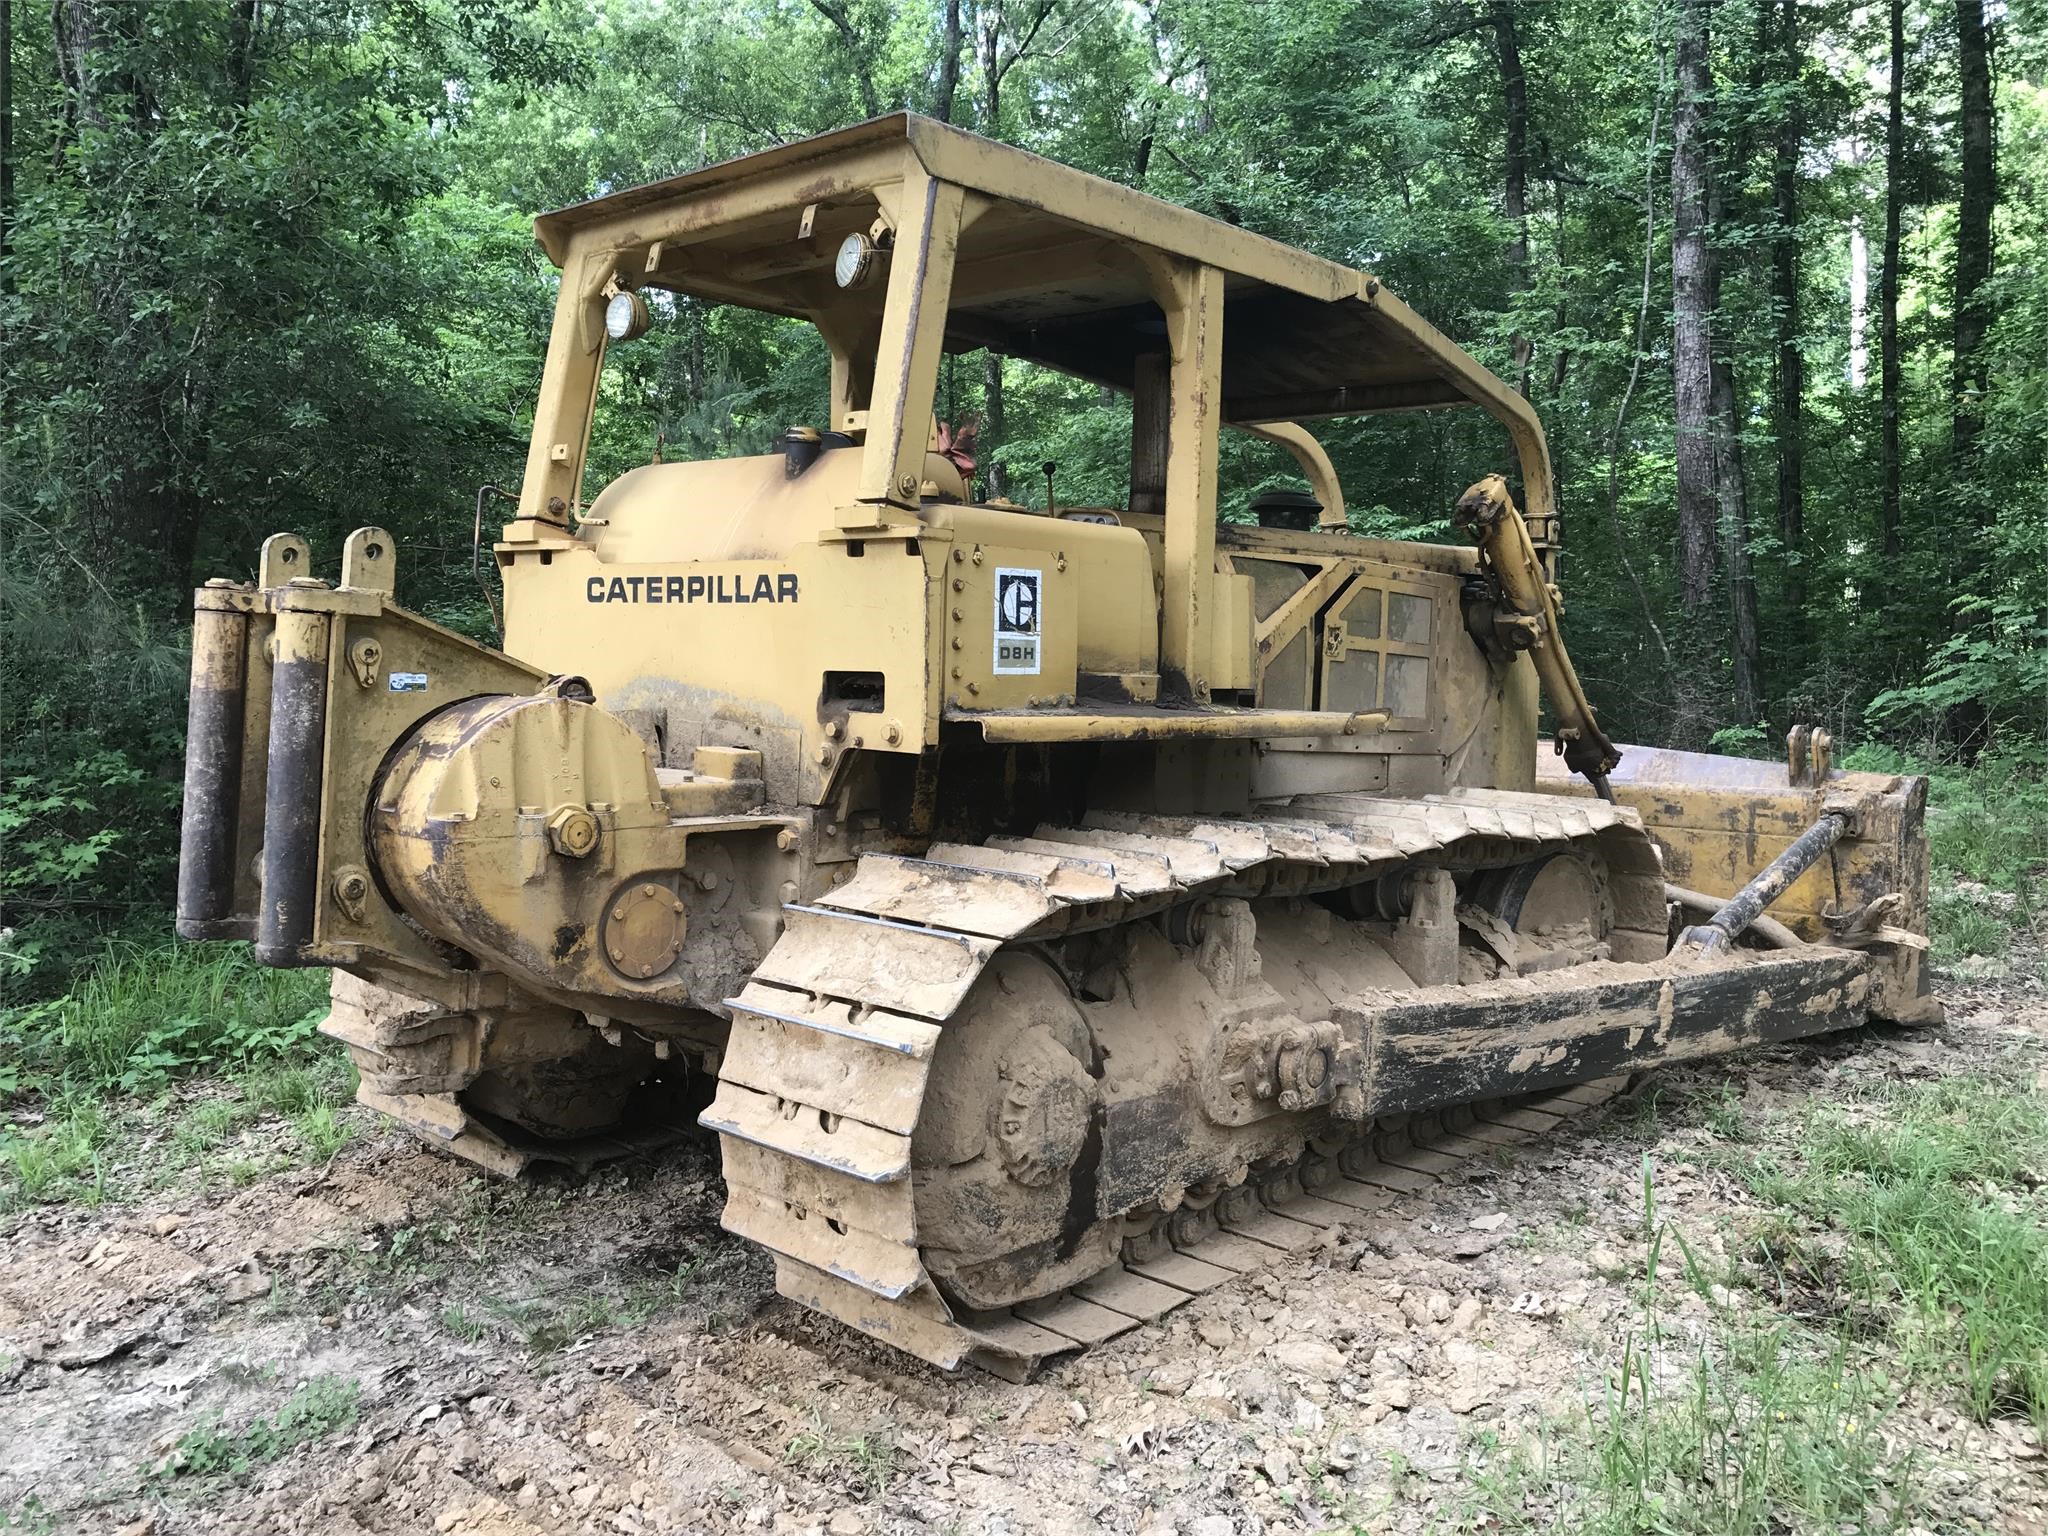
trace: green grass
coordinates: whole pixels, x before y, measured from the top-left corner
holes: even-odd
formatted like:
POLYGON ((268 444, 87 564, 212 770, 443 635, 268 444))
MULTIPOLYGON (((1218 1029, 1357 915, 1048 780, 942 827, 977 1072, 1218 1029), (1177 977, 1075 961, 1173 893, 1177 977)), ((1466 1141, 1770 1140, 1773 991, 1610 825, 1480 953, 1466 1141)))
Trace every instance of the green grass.
POLYGON ((1935 954, 1942 959, 1973 957, 1996 958, 2005 955, 2011 947, 2013 935, 2012 918, 1994 908, 1976 893, 1945 889, 1932 894, 1929 905, 1929 934, 1935 954))
POLYGON ((117 1193, 108 1170, 109 1152, 166 1119, 170 1122, 169 1155, 155 1160, 157 1177, 191 1171, 239 1185, 294 1162, 327 1162, 345 1145, 349 1129, 337 1109, 353 1092, 353 1073, 342 1053, 316 1036, 328 982, 325 971, 280 971, 256 965, 246 945, 167 943, 155 946, 113 945, 66 996, 0 1014, 0 1208, 62 1199, 95 1205, 117 1193), (178 1081, 208 1073, 214 1083, 195 1103, 171 1094, 178 1081), (260 1133, 269 1122, 282 1122, 283 1135, 260 1133))
POLYGON ((300 1384, 274 1414, 258 1417, 239 1429, 228 1430, 218 1419, 184 1434, 154 1474, 160 1478, 223 1478, 238 1481, 296 1448, 354 1424, 358 1418, 360 1386, 354 1379, 323 1375, 300 1384))
POLYGON ((64 1196, 93 1207, 103 1203, 109 1192, 105 1155, 114 1137, 114 1124, 101 1101, 87 1093, 67 1091, 44 1103, 40 1122, 23 1129, 0 1124, 0 1209, 64 1196))
POLYGON ((1931 784, 1927 822, 1931 859, 1930 934, 1938 960, 2007 955, 2016 929, 2031 926, 2036 916, 2033 895, 2048 864, 2048 754, 2034 742, 2023 741, 2000 752, 1985 754, 1967 766, 1923 763, 1884 747, 1863 747, 1849 755, 1845 766, 1873 771, 1926 774, 1931 784))
POLYGON ((829 1426, 820 1413, 813 1411, 807 1428, 793 1437, 785 1449, 784 1461, 814 1480, 823 1480, 869 1497, 877 1496, 889 1481, 896 1457, 894 1428, 883 1424, 857 1433, 829 1426))
POLYGON ((1748 1172, 1755 1191, 1796 1217, 1759 1256, 1768 1283, 1885 1340, 1905 1370, 1923 1379, 1952 1383, 1975 1418, 2020 1417, 2048 1434, 2048 1189, 2048 1103, 2028 1086, 1960 1076, 1938 1082, 1885 1086, 1848 1104, 1815 1107, 1804 1129, 1804 1159, 1792 1168, 1759 1161, 1748 1172), (1825 1231, 1837 1240, 1817 1243, 1811 1234, 1825 1231))
POLYGON ((1846 1349, 1786 1325, 1734 1327, 1701 1346, 1678 1346, 1656 1324, 1623 1340, 1609 1378, 1579 1411, 1554 1418, 1517 1442, 1473 1456, 1467 1474, 1474 1492, 1469 1524, 1516 1533, 1570 1529, 1585 1536, 1776 1536, 1782 1532, 1901 1531, 1914 1524, 1925 1500, 1912 1454, 1895 1448, 1886 1426, 1898 1400, 1898 1386, 1882 1372, 1854 1367, 1846 1349))
POLYGON ((1471 1490, 1456 1526, 1522 1533, 1567 1529, 1590 1536, 1778 1536, 1786 1532, 1903 1531, 1925 1518, 1925 1497, 1913 1452, 1901 1449, 1888 1427, 1906 1387, 1853 1334, 1810 1329, 1788 1319, 1749 1320, 1714 1300, 1715 1280, 1681 1230, 1658 1213, 1652 1161, 1644 1157, 1641 1223, 1650 1245, 1633 1321, 1602 1378, 1575 1408, 1544 1419, 1533 1431, 1506 1441, 1484 1431, 1466 1447, 1465 1481, 1471 1490), (1660 1262, 1668 1248, 1676 1253, 1682 1286, 1708 1301, 1705 1333, 1672 1329, 1660 1262))
POLYGON ((271 969, 256 964, 247 945, 173 942, 153 946, 110 944, 100 961, 64 996, 12 1012, 0 1024, 21 1065, 14 1092, 54 1083, 100 1091, 147 1092, 199 1067, 244 1067, 307 1057, 326 1005, 327 972, 271 969))

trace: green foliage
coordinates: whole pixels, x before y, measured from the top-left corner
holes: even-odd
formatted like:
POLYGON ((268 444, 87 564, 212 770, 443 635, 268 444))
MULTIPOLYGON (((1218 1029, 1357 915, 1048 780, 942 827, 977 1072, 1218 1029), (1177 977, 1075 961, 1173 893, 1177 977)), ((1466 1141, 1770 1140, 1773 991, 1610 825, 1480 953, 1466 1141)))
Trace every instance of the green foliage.
POLYGON ((62 581, 30 581, 21 563, 0 574, 0 915, 0 1003, 49 994, 95 953, 106 932, 160 933, 176 853, 183 697, 188 666, 180 637, 169 637, 141 606, 123 609, 78 598, 85 577, 67 564, 43 572, 62 581))
POLYGON ((1858 1104, 1817 1108, 1807 1129, 1806 1166, 1794 1173, 1763 1167, 1751 1172, 1760 1193, 1849 1238, 1845 1253, 1805 1253, 1794 1237, 1788 1250, 1774 1254, 1775 1282, 1821 1286, 1823 1303, 1886 1333, 1906 1370, 1956 1382, 1976 1418, 2021 1417, 2048 1431, 2048 1204, 2039 1185, 2039 1170, 2048 1159, 2048 1105, 2023 1085, 1961 1078, 1882 1089, 1858 1104))
POLYGON ((290 1127, 290 1138, 268 1144, 260 1169, 293 1155, 314 1163, 331 1159, 349 1134, 335 1107, 353 1091, 347 1062, 315 1037, 325 1010, 325 972, 278 971, 256 965, 245 945, 167 943, 145 946, 123 941, 106 945, 100 959, 59 997, 0 1011, 0 1210, 59 1197, 98 1205, 115 1191, 109 1160, 139 1129, 137 1104, 155 1099, 178 1078, 203 1069, 222 1080, 217 1093, 182 1112, 171 1128, 171 1157, 152 1170, 158 1178, 188 1167, 210 1168, 229 1141, 267 1115, 290 1127))
POLYGON ((2025 897, 2048 863, 2048 766, 2039 745, 2022 742, 2000 753, 1982 756, 1967 770, 1938 770, 1930 792, 1929 830, 1935 867, 1940 874, 1978 882, 1998 891, 2025 897))
POLYGON ((1712 734, 1708 743, 1710 750, 1729 755, 1760 758, 1776 756, 1776 743, 1772 742, 1767 731, 1755 725, 1736 725, 1721 728, 1712 734))
POLYGON ((125 943, 109 946, 100 962, 63 997, 12 1011, 1 1026, 16 1058, 29 1073, 87 1092, 146 1092, 163 1086, 176 1075, 200 1066, 234 1068, 306 1056, 326 1007, 324 973, 273 970, 256 964, 245 945, 172 943, 147 948, 125 943))
POLYGON ((297 1448, 354 1424, 359 1416, 360 1383, 348 1378, 325 1374, 299 1384, 274 1414, 259 1416, 239 1429, 227 1430, 218 1420, 183 1434, 156 1473, 161 1478, 219 1478, 238 1482, 297 1448))
POLYGON ((18 1531, 37 1536, 47 1536, 57 1530, 57 1517, 37 1495, 30 1494, 18 1505, 0 1509, 0 1531, 18 1531))
POLYGON ((1887 746, 1864 746, 1849 754, 1845 766, 1864 771, 1926 774, 1930 780, 1927 821, 1931 858, 1930 927, 1937 957, 1994 957, 2007 953, 2015 929, 2031 923, 2036 916, 2034 894, 2043 871, 2048 869, 2048 755, 2035 738, 2008 736, 1997 750, 1981 754, 1969 766, 1927 763, 1887 746))

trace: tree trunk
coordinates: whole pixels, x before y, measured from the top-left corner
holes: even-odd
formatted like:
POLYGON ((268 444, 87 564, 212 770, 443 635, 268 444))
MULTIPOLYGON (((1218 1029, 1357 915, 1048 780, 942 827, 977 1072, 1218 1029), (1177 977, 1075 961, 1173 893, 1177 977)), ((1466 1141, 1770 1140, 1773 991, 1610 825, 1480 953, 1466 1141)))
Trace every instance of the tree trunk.
POLYGON ((994 498, 1008 497, 1009 491, 1007 467, 1000 456, 1004 433, 1004 399, 1003 378, 1004 360, 1001 354, 989 350, 984 359, 984 409, 980 437, 981 462, 985 467, 988 494, 994 498))
POLYGON ((1782 0, 1779 45, 1787 94, 1776 132, 1773 162, 1774 237, 1773 242, 1773 292, 1776 329, 1776 378, 1777 498, 1779 533, 1787 558, 1786 598, 1794 626, 1803 633, 1806 594, 1802 555, 1804 536, 1803 426, 1804 360, 1800 345, 1801 309, 1799 246, 1799 158, 1804 136, 1798 81, 1803 60, 1799 30, 1798 0, 1782 0))
POLYGON ((104 127, 105 119, 99 105, 92 56, 97 41, 98 29, 93 0, 54 0, 52 7, 52 34, 54 61, 62 92, 62 104, 58 131, 52 136, 51 163, 53 171, 62 171, 69 144, 82 122, 104 127))
MULTIPOLYGON (((1551 396, 1553 400, 1561 398, 1572 354, 1563 340, 1569 318, 1564 283, 1560 279, 1553 319, 1556 341, 1551 371, 1551 396)), ((1557 270, 1562 274, 1566 266, 1566 207, 1563 178, 1554 176, 1552 185, 1555 199, 1556 253, 1557 270)))
POLYGON ((963 39, 961 0, 946 0, 943 29, 940 47, 939 71, 934 100, 933 114, 940 122, 952 122, 959 77, 963 39))
POLYGON ((872 118, 882 116, 882 105, 874 79, 872 59, 855 26, 846 0, 811 0, 812 7, 830 23, 838 34, 851 64, 866 116, 872 118))
POLYGON ((1887 120, 1885 221, 1879 287, 1881 448, 1880 544, 1886 573, 1902 552, 1901 511, 1902 475, 1900 436, 1902 373, 1898 320, 1905 168, 1904 83, 1905 63, 1904 0, 1889 0, 1890 49, 1887 120))
POLYGON ((1981 351, 1990 316, 1981 290, 1993 271, 1992 216, 1996 198, 1996 170, 1990 73, 1991 42, 1982 0, 1956 0, 1960 92, 1961 188, 1955 255, 1953 447, 1958 466, 1967 475, 1981 427, 1984 366, 1981 351))
POLYGON ((1716 510, 1726 557, 1730 608, 1730 641, 1737 720, 1742 724, 1756 724, 1760 721, 1763 690, 1757 595, 1749 551, 1747 487, 1734 371, 1727 359, 1719 358, 1711 364, 1711 387, 1716 430, 1716 510))
POLYGON ((250 101, 261 17, 260 0, 236 0, 231 12, 230 33, 231 79, 232 99, 237 106, 246 107, 250 101))
POLYGON ((1681 597, 1689 616, 1708 603, 1715 569, 1715 532, 1718 519, 1712 391, 1712 257, 1708 242, 1709 139, 1707 122, 1710 81, 1708 65, 1707 0, 1680 0, 1675 50, 1677 87, 1671 176, 1673 208, 1672 265, 1674 328, 1673 366, 1678 535, 1681 597))
MULTIPOLYGON (((1489 18, 1497 46, 1504 108, 1505 155, 1504 164, 1504 210, 1511 229, 1509 255, 1514 295, 1522 295, 1531 285, 1528 221, 1526 204, 1528 107, 1526 82, 1512 0, 1489 0, 1489 18)), ((1530 392, 1530 363, 1533 350, 1531 340, 1517 325, 1511 344, 1517 370, 1517 388, 1526 400, 1530 392)))
POLYGON ((0 294, 12 294, 14 287, 11 267, 7 264, 15 203, 14 166, 12 133, 13 99, 11 64, 12 42, 12 0, 0 0, 0 294))
MULTIPOLYGON (((1712 476, 1716 523, 1725 561, 1729 616, 1729 650, 1733 673, 1735 718, 1739 724, 1754 725, 1760 721, 1763 689, 1756 591, 1750 553, 1748 486, 1741 433, 1743 415, 1730 347, 1733 327, 1718 348, 1710 347, 1709 380, 1713 454, 1712 476)), ((1707 179, 1705 289, 1708 314, 1718 316, 1721 303, 1721 269, 1710 244, 1715 233, 1729 226, 1728 191, 1741 188, 1754 145, 1747 120, 1723 147, 1725 159, 1709 166, 1707 179)), ((1760 97, 1765 82, 1771 0, 1758 0, 1756 35, 1747 100, 1760 97)))
POLYGON ((1652 291, 1657 235, 1655 224, 1655 193, 1659 120, 1663 87, 1663 55, 1660 47, 1657 58, 1655 89, 1651 97, 1644 160, 1642 281, 1631 352, 1631 365, 1607 440, 1607 536, 1634 591, 1664 666, 1663 679, 1668 688, 1676 685, 1676 668, 1671 648, 1629 550, 1631 540, 1621 526, 1619 455, 1621 442, 1641 376, 1652 291))

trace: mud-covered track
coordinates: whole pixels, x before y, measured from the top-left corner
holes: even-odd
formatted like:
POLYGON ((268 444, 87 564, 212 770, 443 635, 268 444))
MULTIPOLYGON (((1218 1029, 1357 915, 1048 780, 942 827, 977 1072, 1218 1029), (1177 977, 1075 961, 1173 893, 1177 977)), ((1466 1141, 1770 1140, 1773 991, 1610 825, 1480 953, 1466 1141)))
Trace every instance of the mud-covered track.
POLYGON ((995 1314, 952 1315, 920 1256, 911 1149, 942 1031, 1001 948, 1128 923, 1198 897, 1289 897, 1338 889, 1424 861, 1472 867, 1523 860, 1586 843, 1598 848, 1613 883, 1616 949, 1642 959, 1664 948, 1662 872, 1633 812, 1601 802, 1478 789, 1413 800, 1347 795, 1304 797, 1275 817, 1245 820, 1112 816, 976 845, 935 844, 923 858, 865 855, 849 879, 816 904, 787 908, 785 932, 735 1000, 718 1095, 701 1122, 721 1135, 728 1194, 724 1225, 775 1254, 782 1293, 945 1367, 972 1359, 1012 1373, 1160 1314, 1237 1268, 1255 1267, 1410 1181, 1424 1181, 1487 1144, 1543 1128, 1578 1100, 1558 1095, 1538 1106, 1421 1122, 1350 1148, 1348 1169, 1314 1158, 1218 1196, 1213 1232, 1187 1220, 1169 1241, 1138 1234, 1130 1259, 1058 1295, 995 1314))
MULTIPOLYGON (((1123 1261, 1056 1295, 994 1312, 960 1314, 954 1324, 975 1339, 968 1359, 1002 1377, 1024 1381, 1046 1359, 1098 1344, 1159 1319, 1190 1300, 1264 1270, 1321 1239, 1329 1230, 1368 1221, 1402 1195, 1422 1194, 1473 1160, 1536 1140, 1570 1116, 1614 1098, 1626 1080, 1614 1078, 1506 1103, 1469 1106, 1382 1132, 1328 1162, 1311 1189, 1276 1194, 1272 1183, 1242 1186, 1221 1196, 1215 1227, 1186 1243, 1176 1242, 1166 1226, 1128 1241, 1123 1261)), ((784 1294, 869 1332, 874 1312, 850 1283, 778 1256, 778 1286, 784 1294)))

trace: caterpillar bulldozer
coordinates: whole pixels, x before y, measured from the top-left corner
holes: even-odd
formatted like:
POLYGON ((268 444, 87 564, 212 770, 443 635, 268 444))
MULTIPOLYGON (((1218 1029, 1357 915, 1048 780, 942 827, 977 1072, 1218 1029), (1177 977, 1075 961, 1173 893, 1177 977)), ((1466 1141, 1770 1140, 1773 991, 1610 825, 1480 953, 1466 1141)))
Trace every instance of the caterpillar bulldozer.
POLYGON ((502 649, 478 644, 397 605, 390 534, 358 529, 329 581, 298 536, 269 538, 254 582, 212 581, 197 592, 178 930, 248 940, 268 965, 333 967, 332 1035, 360 1068, 360 1099, 452 1152, 503 1174, 653 1146, 676 1133, 691 1086, 724 1160, 724 1226, 770 1252, 783 1294, 928 1361, 1017 1372, 1158 1313, 1473 1150, 1534 1132, 1652 1066, 1884 1019, 1926 1023, 1924 781, 1836 770, 1824 732, 1795 730, 1783 763, 1614 746, 1601 731, 1562 642, 1553 467, 1530 404, 1368 275, 939 123, 900 114, 567 208, 536 221, 561 282, 517 508, 491 550, 504 592, 502 649), (648 463, 593 489, 583 469, 608 354, 657 323, 672 294, 810 323, 830 356, 829 415, 732 460, 648 463), (1129 495, 1106 507, 976 497, 959 443, 933 416, 943 354, 985 348, 1129 397, 1129 495), (1425 408, 1482 412, 1500 445, 1450 512, 1464 540, 1438 545, 1357 536, 1314 421, 1425 408), (1249 431, 1291 454, 1306 489, 1260 498, 1255 522, 1218 476, 1221 433, 1249 431))

